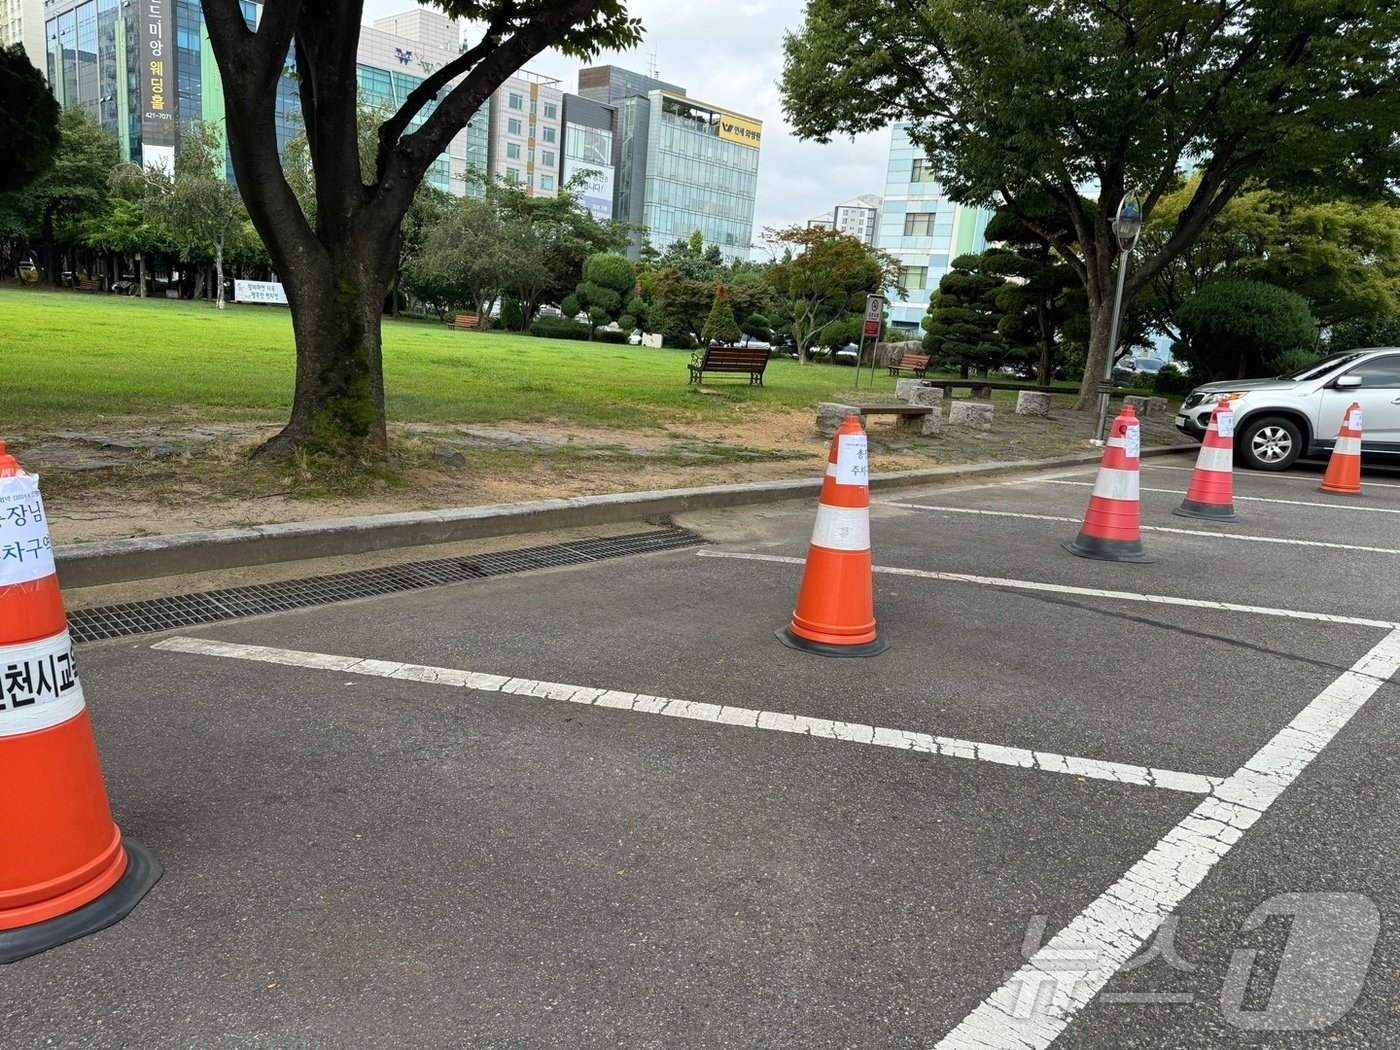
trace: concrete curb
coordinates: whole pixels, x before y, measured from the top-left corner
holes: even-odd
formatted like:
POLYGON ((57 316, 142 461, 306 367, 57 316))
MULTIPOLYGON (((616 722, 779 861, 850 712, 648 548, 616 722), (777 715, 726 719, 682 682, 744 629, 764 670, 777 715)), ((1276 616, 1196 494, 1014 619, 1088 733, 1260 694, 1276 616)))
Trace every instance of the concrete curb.
MULTIPOLYGON (((278 524, 82 544, 57 551, 56 560, 62 586, 78 588, 196 572, 345 555, 498 536, 633 521, 671 515, 815 497, 823 481, 811 480, 662 490, 492 506, 278 524)), ((1048 459, 961 465, 871 476, 872 491, 1097 463, 1102 456, 1097 452, 1048 459)), ((1196 451, 1197 444, 1143 449, 1144 457, 1196 451)))

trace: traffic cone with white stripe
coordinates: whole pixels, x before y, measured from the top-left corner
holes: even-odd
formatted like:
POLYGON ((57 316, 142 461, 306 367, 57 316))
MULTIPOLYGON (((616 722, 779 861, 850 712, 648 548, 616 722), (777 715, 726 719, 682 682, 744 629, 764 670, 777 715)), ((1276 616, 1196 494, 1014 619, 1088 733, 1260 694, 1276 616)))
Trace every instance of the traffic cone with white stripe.
POLYGON ((1344 415, 1337 439, 1319 490, 1327 493, 1351 495, 1362 495, 1360 479, 1361 471, 1362 412, 1359 403, 1353 402, 1344 415))
POLYGON ((887 643, 878 637, 873 608, 873 582, 869 527, 868 450, 866 436, 856 415, 849 416, 834 436, 796 607, 789 626, 774 633, 788 647, 828 656, 873 656, 885 650, 887 643))
POLYGON ((1084 558, 1122 562, 1149 563, 1156 560, 1144 552, 1140 536, 1139 471, 1141 439, 1139 423, 1132 407, 1126 404, 1112 424, 1098 475, 1081 529, 1076 539, 1061 544, 1071 553, 1084 558))
POLYGON ((1233 501, 1233 439, 1234 417, 1230 399, 1226 398, 1218 402, 1213 410, 1184 501, 1172 512, 1177 515, 1223 521, 1233 521, 1236 517, 1233 501))
POLYGON ((109 926, 125 916, 161 876, 161 866, 141 845, 124 837, 113 821, 82 689, 79 683, 37 477, 24 473, 0 443, 0 766, 5 782, 5 802, 0 807, 0 962, 11 962, 109 926))

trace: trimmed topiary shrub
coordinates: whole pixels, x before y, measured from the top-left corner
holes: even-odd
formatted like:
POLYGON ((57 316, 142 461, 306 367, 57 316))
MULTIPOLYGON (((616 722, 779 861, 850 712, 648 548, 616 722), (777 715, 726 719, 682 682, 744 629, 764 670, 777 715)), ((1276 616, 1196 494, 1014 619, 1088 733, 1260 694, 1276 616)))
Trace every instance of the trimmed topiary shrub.
POLYGON ((539 317, 530 325, 529 334, 536 337, 572 340, 587 340, 589 336, 588 326, 568 318, 550 317, 539 317))
POLYGON ((1151 377, 1151 384, 1150 388, 1154 393, 1167 396, 1184 394, 1188 392, 1194 384, 1190 377, 1172 364, 1165 364, 1156 374, 1151 377))

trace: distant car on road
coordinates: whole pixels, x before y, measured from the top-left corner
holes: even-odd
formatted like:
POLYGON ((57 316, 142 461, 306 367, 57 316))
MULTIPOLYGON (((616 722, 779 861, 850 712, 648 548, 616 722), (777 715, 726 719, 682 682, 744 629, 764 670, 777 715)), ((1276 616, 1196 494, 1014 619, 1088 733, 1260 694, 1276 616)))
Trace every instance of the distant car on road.
POLYGON ((1343 415, 1353 402, 1361 405, 1363 430, 1362 452, 1384 455, 1400 465, 1400 347, 1364 349, 1336 355, 1302 369, 1271 379, 1237 380, 1207 383, 1193 389, 1184 401, 1174 422, 1179 431, 1201 441, 1215 405, 1226 398, 1232 400, 1235 419, 1234 447, 1237 461, 1252 469, 1279 471, 1288 469, 1302 455, 1328 454, 1335 444, 1343 415))
POLYGON ((857 365, 859 358, 859 346, 854 342, 846 344, 833 352, 832 359, 835 363, 850 366, 857 365))

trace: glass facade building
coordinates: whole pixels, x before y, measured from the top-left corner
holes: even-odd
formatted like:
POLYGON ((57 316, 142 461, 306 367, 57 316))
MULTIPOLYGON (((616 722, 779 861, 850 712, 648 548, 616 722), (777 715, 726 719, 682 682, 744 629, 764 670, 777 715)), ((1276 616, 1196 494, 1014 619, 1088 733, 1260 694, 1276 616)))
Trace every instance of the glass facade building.
POLYGON ((892 324, 921 335, 920 325, 939 280, 947 273, 951 260, 960 255, 986 249, 985 229, 991 213, 985 209, 956 204, 948 199, 942 186, 934 181, 923 151, 909 139, 907 123, 893 126, 882 209, 880 215, 876 246, 896 257, 905 268, 904 285, 908 300, 892 299, 888 307, 892 324))
MULTIPOLYGON (((751 248, 762 126, 759 120, 693 98, 671 85, 612 65, 582 70, 579 75, 579 95, 612 106, 616 112, 613 141, 615 218, 645 229, 649 241, 659 249, 699 231, 707 244, 717 245, 726 259, 748 259, 751 248)), ((628 253, 635 258, 640 254, 643 235, 639 231, 628 253)))

